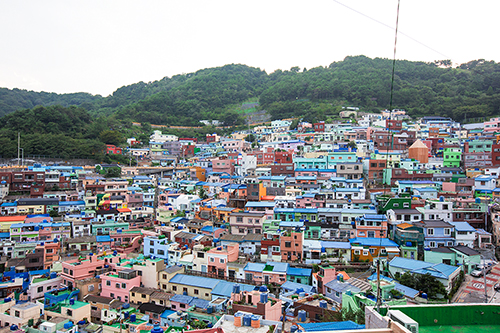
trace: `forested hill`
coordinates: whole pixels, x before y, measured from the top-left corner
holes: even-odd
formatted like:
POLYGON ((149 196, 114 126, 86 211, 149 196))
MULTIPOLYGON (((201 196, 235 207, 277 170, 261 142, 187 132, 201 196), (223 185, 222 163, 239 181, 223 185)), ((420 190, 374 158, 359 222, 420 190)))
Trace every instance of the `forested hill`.
POLYGON ((100 95, 95 96, 87 93, 79 93, 61 94, 42 92, 37 92, 18 89, 14 89, 0 88, 0 117, 13 112, 17 110, 33 108, 33 107, 41 105, 45 106, 56 105, 69 106, 74 105, 78 106, 81 105, 88 108, 92 107, 93 103, 102 98, 100 95))
MULTIPOLYGON (((0 89, 0 116, 21 108, 30 108, 36 105, 79 105, 84 108, 93 116, 110 116, 123 121, 133 121, 172 125, 199 125, 200 119, 219 119, 230 125, 241 123, 242 119, 239 115, 241 103, 251 100, 260 102, 260 108, 267 110, 274 120, 285 117, 303 116, 308 120, 324 120, 329 116, 337 114, 342 105, 358 106, 366 112, 389 108, 392 60, 354 56, 324 67, 308 69, 293 68, 283 71, 279 70, 269 74, 259 69, 241 65, 231 65, 201 70, 194 73, 179 75, 148 83, 142 82, 119 88, 110 96, 104 98, 87 94, 58 94, 39 93, 16 90, 0 89)), ((460 120, 464 118, 486 117, 500 114, 500 64, 477 59, 456 68, 446 67, 447 62, 433 63, 396 61, 393 107, 407 109, 412 116, 421 116, 438 114, 460 120)))

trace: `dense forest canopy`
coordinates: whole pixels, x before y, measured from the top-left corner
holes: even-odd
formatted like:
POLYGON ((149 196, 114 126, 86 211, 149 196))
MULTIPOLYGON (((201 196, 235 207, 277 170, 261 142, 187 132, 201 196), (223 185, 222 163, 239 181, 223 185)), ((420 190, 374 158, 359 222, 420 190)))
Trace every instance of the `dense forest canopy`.
MULTIPOLYGON (((264 110, 274 119, 300 117, 308 121, 326 120, 338 114, 342 106, 358 106, 362 111, 375 112, 390 107, 390 95, 392 60, 377 58, 373 59, 363 56, 350 56, 329 66, 309 69, 294 67, 289 70, 278 70, 269 74, 257 68, 235 64, 200 70, 194 73, 178 75, 147 83, 141 82, 119 88, 109 97, 94 96, 86 93, 60 94, 0 88, 0 116, 4 116, 0 125, 0 139, 7 140, 0 150, 0 154, 7 157, 7 151, 12 151, 17 131, 21 131, 25 135, 32 135, 32 146, 26 146, 26 152, 39 153, 60 153, 66 156, 74 156, 84 154, 70 151, 72 146, 76 147, 87 156, 94 156, 104 143, 123 143, 127 136, 134 135, 145 140, 151 131, 150 126, 131 126, 132 122, 180 126, 201 126, 200 119, 221 120, 228 126, 245 125, 242 103, 257 102, 257 111, 264 110), (63 151, 58 145, 68 146, 63 151)), ((395 68, 394 93, 392 107, 406 109, 411 116, 440 115, 459 120, 500 115, 500 64, 493 61, 477 60, 452 68, 449 60, 428 63, 397 60, 395 68)), ((202 137, 205 133, 214 132, 214 128, 208 127, 196 132, 192 131, 174 130, 179 133, 202 137)))
MULTIPOLYGON (((0 87, 0 116, 22 109, 31 108, 38 105, 77 105, 87 110, 94 117, 115 115, 128 121, 147 122, 157 124, 195 126, 202 119, 218 119, 232 125, 243 122, 237 115, 238 105, 249 99, 254 98, 260 101, 260 107, 268 111, 274 119, 312 114, 317 118, 337 112, 340 105, 355 105, 366 111, 374 111, 389 108, 392 60, 377 58, 373 59, 363 56, 350 56, 341 61, 332 63, 328 66, 301 70, 297 66, 285 71, 279 70, 269 74, 257 68, 235 64, 200 70, 194 73, 178 75, 147 83, 141 82, 119 88, 110 96, 104 97, 81 93, 69 94, 39 93, 17 89, 11 90, 0 87)), ((399 60, 396 63, 393 107, 407 109, 412 116, 439 114, 457 119, 492 116, 500 113, 500 65, 492 61, 477 60, 452 68, 449 60, 428 63, 399 60)))

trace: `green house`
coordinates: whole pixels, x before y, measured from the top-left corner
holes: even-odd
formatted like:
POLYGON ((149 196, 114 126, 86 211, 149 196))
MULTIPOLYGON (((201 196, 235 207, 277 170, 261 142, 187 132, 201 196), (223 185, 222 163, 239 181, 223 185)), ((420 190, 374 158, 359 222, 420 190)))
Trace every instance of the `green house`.
POLYGON ((451 148, 444 148, 443 155, 443 166, 446 167, 460 167, 462 158, 462 149, 458 147, 453 147, 451 148))

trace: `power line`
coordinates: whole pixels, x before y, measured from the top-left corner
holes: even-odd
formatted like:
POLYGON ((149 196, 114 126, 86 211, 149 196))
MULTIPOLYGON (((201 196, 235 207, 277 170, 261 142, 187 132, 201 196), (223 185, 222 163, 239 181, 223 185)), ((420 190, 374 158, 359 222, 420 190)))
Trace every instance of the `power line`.
MULTIPOLYGON (((337 0, 332 0, 336 3, 342 6, 347 8, 352 11, 356 12, 356 13, 365 17, 392 30, 394 28, 387 24, 374 18, 359 11, 337 0)), ((400 31, 399 34, 403 35, 408 38, 415 42, 436 53, 444 57, 451 60, 451 58, 437 50, 425 44, 405 33, 400 31)), ((399 0, 398 2, 398 8, 399 6, 399 0)))

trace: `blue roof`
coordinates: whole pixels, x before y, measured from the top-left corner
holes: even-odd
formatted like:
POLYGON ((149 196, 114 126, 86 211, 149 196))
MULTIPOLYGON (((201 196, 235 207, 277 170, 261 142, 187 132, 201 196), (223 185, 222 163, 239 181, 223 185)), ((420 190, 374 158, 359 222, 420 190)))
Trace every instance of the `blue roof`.
POLYGON ((169 316, 175 313, 176 313, 176 311, 170 310, 165 310, 160 317, 164 319, 165 319, 169 316))
POLYGON ((81 200, 82 201, 61 201, 59 202, 59 206, 64 206, 81 205, 85 205, 85 201, 81 200))
POLYGON ((1 207, 10 207, 17 206, 17 202, 5 202, 1 204, 1 207))
POLYGON ((406 270, 412 273, 421 274, 429 274, 437 278, 448 279, 451 274, 461 268, 440 263, 438 264, 398 257, 394 257, 389 263, 389 267, 390 266, 406 270))
POLYGON ((198 298, 194 298, 190 305, 192 306, 196 306, 197 308, 206 309, 209 307, 210 303, 208 300, 206 300, 198 298))
POLYGON ((111 242, 111 237, 108 235, 99 235, 97 236, 96 237, 96 241, 99 242, 111 242))
POLYGON ((168 283, 184 284, 182 285, 196 286, 196 287, 212 289, 220 282, 219 280, 210 278, 194 276, 187 275, 181 274, 176 274, 168 283))
POLYGON ((359 244, 363 246, 374 246, 393 247, 398 247, 398 244, 389 239, 385 238, 372 238, 366 237, 368 238, 358 238, 360 237, 352 239, 349 240, 351 244, 359 244))
POLYGON ((256 202, 250 201, 246 203, 245 207, 262 207, 267 208, 265 207, 274 208, 275 204, 274 201, 262 201, 256 202))
POLYGON ((222 229, 217 227, 211 226, 205 226, 201 228, 201 231, 203 231, 207 232, 212 233, 220 229, 222 229))
POLYGON ((313 269, 303 268, 289 267, 287 273, 287 275, 302 276, 311 276, 312 270, 313 269))
POLYGON ((408 287, 396 282, 395 285, 395 289, 400 292, 404 294, 406 297, 415 298, 419 293, 420 292, 412 288, 408 287))
POLYGON ((170 301, 173 302, 177 302, 186 304, 191 305, 191 303, 195 298, 191 296, 180 294, 176 294, 170 298, 170 301))
POLYGON ((10 233, 8 232, 0 232, 0 238, 8 238, 10 237, 10 233))
POLYGON ((325 248, 342 249, 349 249, 351 248, 351 244, 348 242, 344 242, 326 241, 321 241, 321 247, 325 248))
POLYGON ((356 324, 355 322, 351 321, 344 321, 342 322, 330 322, 308 323, 299 323, 300 326, 307 332, 330 331, 342 330, 365 329, 365 325, 356 324))
MULTIPOLYGON (((234 287, 235 283, 226 281, 219 281, 219 282, 212 290, 212 295, 227 297, 231 297, 231 294, 233 290, 233 285, 234 287)), ((244 284, 239 284, 240 286, 240 290, 243 291, 250 291, 254 290, 255 286, 244 284)))
POLYGON ((468 222, 448 222, 451 224, 455 226, 455 230, 458 231, 463 231, 474 232, 477 230, 471 226, 468 222))
POLYGON ((376 220, 387 221, 387 219, 386 215, 376 214, 364 214, 363 217, 366 220, 376 220))
POLYGON ((263 272, 264 268, 265 268, 265 264, 259 263, 254 263, 250 262, 245 266, 244 271, 262 272, 263 272))
POLYGON ((298 289, 302 289, 307 293, 315 293, 315 287, 308 285, 303 284, 290 281, 287 281, 281 285, 282 288, 289 291, 295 291, 298 289))
POLYGON ((190 221, 184 217, 176 217, 174 218, 169 222, 171 222, 175 223, 180 222, 185 220, 186 221, 190 221))

